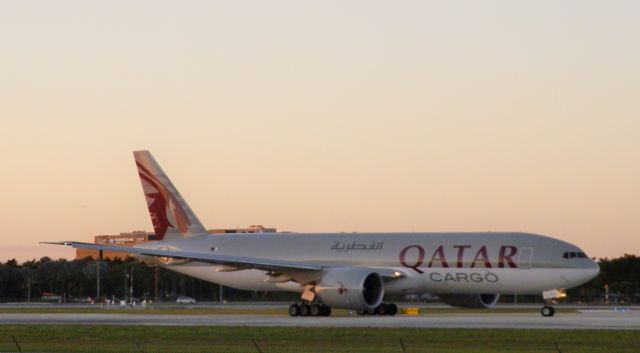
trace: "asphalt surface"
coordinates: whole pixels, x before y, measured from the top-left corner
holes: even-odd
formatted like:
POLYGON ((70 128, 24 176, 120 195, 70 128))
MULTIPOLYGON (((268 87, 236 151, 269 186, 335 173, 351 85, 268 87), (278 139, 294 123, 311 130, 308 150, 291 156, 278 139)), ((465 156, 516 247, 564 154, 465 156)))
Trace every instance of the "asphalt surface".
POLYGON ((509 314, 498 313, 466 314, 399 315, 394 317, 361 316, 339 317, 294 317, 271 315, 194 315, 118 314, 26 314, 16 313, 0 314, 0 324, 66 324, 89 325, 151 325, 224 326, 299 327, 397 327, 420 328, 503 328, 526 329, 613 329, 640 330, 640 310, 620 311, 596 309, 581 311, 577 313, 559 313, 549 319, 535 313, 509 314))
MULTIPOLYGON (((162 301, 164 302, 154 303, 151 307, 159 309, 171 309, 198 308, 209 309, 222 308, 245 309, 283 309, 285 313, 291 303, 288 302, 231 302, 227 303, 209 302, 198 302, 195 304, 177 304, 173 302, 162 301)), ((90 308, 94 309, 101 304, 75 303, 52 303, 34 302, 30 303, 22 302, 10 302, 8 303, 0 303, 0 308, 86 308, 90 308)), ((605 305, 565 304, 554 304, 555 309, 562 309, 585 310, 593 309, 612 310, 616 307, 605 305)), ((417 303, 403 302, 397 304, 401 307, 416 307, 424 309, 449 309, 453 307, 443 303, 436 302, 426 303, 417 303)), ((499 303, 494 307, 498 309, 527 309, 540 310, 541 304, 537 303, 525 303, 521 304, 499 303)), ((640 310, 640 305, 634 306, 622 306, 617 308, 628 308, 632 310, 640 310)), ((118 308, 119 304, 113 304, 112 308, 118 308)), ((137 308, 141 308, 140 303, 137 308)))

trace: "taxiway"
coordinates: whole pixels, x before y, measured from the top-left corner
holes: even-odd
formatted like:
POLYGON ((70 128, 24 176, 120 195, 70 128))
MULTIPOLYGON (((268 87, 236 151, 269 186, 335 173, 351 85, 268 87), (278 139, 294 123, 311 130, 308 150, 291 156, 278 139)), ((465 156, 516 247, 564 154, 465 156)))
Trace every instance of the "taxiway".
POLYGON ((439 314, 411 316, 406 314, 393 317, 357 316, 315 317, 292 317, 276 315, 181 315, 141 314, 57 313, 53 314, 47 313, 36 314, 32 313, 6 313, 0 315, 0 324, 65 324, 88 325, 160 325, 227 326, 286 327, 390 327, 419 328, 501 328, 524 329, 609 329, 640 330, 640 311, 586 310, 573 313, 560 313, 553 317, 546 318, 534 313, 494 314, 490 313, 476 314, 439 314))

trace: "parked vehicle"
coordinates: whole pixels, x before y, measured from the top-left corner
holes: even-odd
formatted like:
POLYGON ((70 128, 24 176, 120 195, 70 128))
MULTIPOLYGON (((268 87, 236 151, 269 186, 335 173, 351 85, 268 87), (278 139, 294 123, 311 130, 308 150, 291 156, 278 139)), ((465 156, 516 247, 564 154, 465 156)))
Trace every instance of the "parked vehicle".
POLYGON ((75 299, 74 297, 72 301, 75 303, 78 303, 93 304, 94 302, 92 298, 90 297, 76 297, 75 299))
POLYGON ((61 295, 49 292, 42 292, 41 295, 41 299, 42 301, 51 302, 60 302, 62 301, 62 297, 61 295))
POLYGON ((94 299, 94 303, 99 304, 107 304, 110 300, 108 298, 104 297, 99 297, 94 299))
POLYGON ((186 296, 181 296, 176 299, 176 303, 181 304, 195 304, 196 302, 196 300, 190 297, 186 296))

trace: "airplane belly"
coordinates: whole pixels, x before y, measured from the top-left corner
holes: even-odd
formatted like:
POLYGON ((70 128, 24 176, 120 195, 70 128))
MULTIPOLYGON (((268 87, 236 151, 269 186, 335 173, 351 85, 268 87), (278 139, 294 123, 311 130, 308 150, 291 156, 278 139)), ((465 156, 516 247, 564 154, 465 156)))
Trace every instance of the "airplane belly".
MULTIPOLYGON (((570 288, 582 283, 593 275, 586 269, 480 269, 458 268, 439 268, 429 270, 422 273, 409 274, 403 278, 385 282, 385 294, 432 293, 467 293, 538 294, 547 290, 562 288, 570 288)), ((281 291, 302 292, 303 287, 294 282, 276 283, 266 282, 267 276, 263 270, 217 271, 224 267, 200 263, 190 263, 182 265, 164 266, 169 269, 210 282, 238 289, 257 291, 281 291)))

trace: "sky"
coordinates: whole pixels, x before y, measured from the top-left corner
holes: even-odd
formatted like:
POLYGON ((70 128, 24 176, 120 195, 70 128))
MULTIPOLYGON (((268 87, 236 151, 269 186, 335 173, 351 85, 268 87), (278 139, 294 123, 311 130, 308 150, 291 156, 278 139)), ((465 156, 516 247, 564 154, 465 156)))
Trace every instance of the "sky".
POLYGON ((207 228, 237 227, 258 224, 299 232, 438 231, 524 231, 548 235, 577 244, 592 257, 613 257, 640 252, 640 2, 635 1, 66 1, 19 1, 0 2, 0 220, 2 224, 0 260, 74 256, 72 250, 37 244, 41 241, 71 240, 90 241, 94 235, 152 229, 131 151, 150 149, 207 228))

